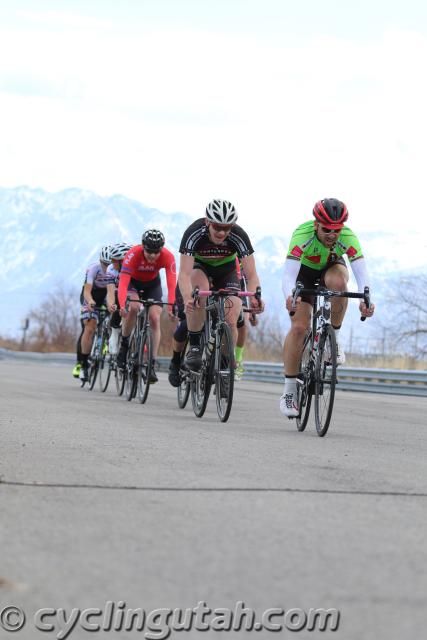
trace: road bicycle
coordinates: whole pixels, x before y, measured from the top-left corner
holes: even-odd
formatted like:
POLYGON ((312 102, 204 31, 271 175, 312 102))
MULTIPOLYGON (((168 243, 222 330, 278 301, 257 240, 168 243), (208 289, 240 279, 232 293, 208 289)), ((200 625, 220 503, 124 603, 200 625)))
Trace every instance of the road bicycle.
POLYGON ((93 390, 100 366, 100 362, 104 359, 105 354, 108 350, 109 327, 108 316, 108 311, 105 305, 101 305, 100 307, 94 307, 94 310, 98 312, 98 317, 97 324, 93 340, 90 354, 88 358, 88 377, 87 381, 83 380, 81 382, 81 388, 87 383, 89 390, 93 390))
POLYGON ((233 398, 235 366, 234 346, 230 329, 226 321, 226 305, 233 303, 228 299, 232 296, 241 297, 254 297, 261 302, 261 290, 258 286, 256 292, 243 291, 237 288, 227 288, 216 290, 205 291, 195 288, 192 295, 196 305, 200 298, 207 297, 206 312, 206 318, 201 335, 202 364, 199 371, 189 371, 191 400, 194 413, 198 417, 202 417, 205 412, 211 389, 214 384, 215 390, 217 412, 221 422, 227 422, 231 411, 233 398))
MULTIPOLYGON (((314 296, 314 302, 311 326, 304 340, 297 386, 300 414, 296 418, 297 429, 301 432, 305 430, 309 417, 312 400, 314 395, 315 422, 317 434, 321 437, 325 436, 329 427, 333 409, 337 379, 337 352, 335 332, 331 324, 331 298, 337 297, 363 299, 368 309, 371 305, 369 287, 365 287, 363 293, 330 290, 319 285, 312 289, 306 289, 302 283, 297 282, 292 296, 292 307, 295 307, 297 298, 302 295, 309 296, 314 296)), ((367 318, 361 317, 362 322, 367 318)), ((291 310, 290 315, 295 314, 291 310)))
MULTIPOLYGON (((130 401, 137 396, 140 403, 144 404, 147 399, 149 391, 153 364, 153 342, 152 331, 149 319, 149 308, 154 305, 166 306, 170 303, 166 303, 152 299, 138 299, 141 304, 137 317, 136 322, 129 339, 129 344, 124 371, 121 371, 116 380, 124 384, 124 388, 127 400, 130 401)), ((126 305, 125 309, 128 310, 130 301, 135 301, 128 297, 126 300, 126 305)))

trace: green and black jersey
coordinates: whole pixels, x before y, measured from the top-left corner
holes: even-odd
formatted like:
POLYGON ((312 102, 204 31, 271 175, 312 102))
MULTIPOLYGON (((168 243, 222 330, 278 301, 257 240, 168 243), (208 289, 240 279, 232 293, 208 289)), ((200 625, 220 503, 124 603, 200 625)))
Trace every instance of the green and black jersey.
POLYGON ((363 258, 360 242, 352 230, 345 226, 342 229, 333 247, 329 248, 322 244, 318 238, 315 229, 315 220, 303 223, 295 229, 290 242, 287 258, 301 262, 301 264, 319 271, 334 263, 345 254, 350 262, 363 258))
POLYGON ((208 228, 206 224, 205 218, 200 218, 191 224, 184 233, 181 241, 179 252, 185 255, 193 256, 197 262, 214 267, 218 267, 230 263, 230 267, 234 268, 236 256, 240 259, 255 253, 247 233, 238 225, 234 225, 231 231, 221 244, 215 244, 210 240, 208 228))

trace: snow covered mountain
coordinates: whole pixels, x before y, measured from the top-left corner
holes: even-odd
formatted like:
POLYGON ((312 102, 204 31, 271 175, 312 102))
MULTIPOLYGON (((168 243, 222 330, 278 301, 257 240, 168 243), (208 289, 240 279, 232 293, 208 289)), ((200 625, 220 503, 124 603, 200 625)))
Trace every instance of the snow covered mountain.
MULTIPOLYGON (((138 243, 144 230, 148 228, 159 228, 165 233, 167 245, 176 255, 183 231, 193 219, 181 212, 167 214, 120 195, 101 197, 91 192, 78 189, 69 189, 54 193, 22 186, 14 189, 0 189, 0 248, 3 259, 0 281, 7 312, 0 316, 0 335, 18 335, 21 321, 29 309, 34 308, 59 283, 67 288, 80 289, 86 266, 96 259, 101 246, 123 240, 138 243)), ((420 247, 420 240, 407 233, 379 233, 359 234, 369 266, 376 303, 386 302, 386 292, 401 275, 427 269, 427 246, 420 247)), ((286 326, 286 318, 282 311, 281 275, 290 237, 271 236, 255 239, 256 260, 266 302, 272 313, 276 313, 282 324, 286 326)), ((357 308, 354 304, 346 330, 358 320, 357 308)), ((244 225, 251 236, 255 237, 249 226, 244 225)))

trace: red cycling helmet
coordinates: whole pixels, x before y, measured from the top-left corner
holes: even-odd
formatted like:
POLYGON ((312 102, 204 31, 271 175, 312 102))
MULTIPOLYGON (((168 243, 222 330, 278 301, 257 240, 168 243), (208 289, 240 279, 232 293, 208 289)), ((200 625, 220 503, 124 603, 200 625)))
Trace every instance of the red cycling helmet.
POLYGON ((313 211, 314 216, 319 223, 331 229, 341 229, 348 218, 348 211, 346 205, 342 202, 334 198, 329 198, 318 201, 315 205, 313 211))

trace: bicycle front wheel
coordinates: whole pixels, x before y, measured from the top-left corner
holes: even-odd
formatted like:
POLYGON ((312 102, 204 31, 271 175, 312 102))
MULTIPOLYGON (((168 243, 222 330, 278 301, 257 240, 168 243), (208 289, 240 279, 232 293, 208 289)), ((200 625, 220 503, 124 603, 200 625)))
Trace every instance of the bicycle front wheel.
POLYGON ((89 357, 88 376, 88 384, 89 390, 92 390, 95 384, 99 368, 99 348, 98 344, 99 340, 99 327, 95 333, 95 334, 92 346, 91 353, 89 357))
POLYGON ((139 402, 142 404, 146 402, 148 396, 150 384, 150 380, 152 365, 152 338, 151 331, 147 330, 142 336, 140 341, 138 353, 138 367, 137 386, 139 402))
POLYGON ((117 365, 115 362, 115 373, 116 391, 118 396, 121 396, 123 394, 126 380, 126 368, 121 368, 117 367, 117 365))
POLYGON ((313 369, 311 357, 312 345, 312 332, 310 331, 305 339, 302 354, 300 368, 300 375, 302 379, 301 384, 299 380, 298 382, 299 402, 300 414, 296 419, 297 428, 301 433, 306 428, 310 412, 313 390, 313 369))
POLYGON ((200 418, 204 415, 209 397, 212 383, 212 373, 214 357, 204 349, 204 337, 202 333, 201 342, 201 347, 203 354, 202 365, 200 371, 191 373, 191 397, 193 410, 195 415, 200 418))
POLYGON ((218 329, 217 337, 215 366, 215 375, 216 397, 217 412, 221 422, 226 422, 230 414, 233 400, 235 364, 234 361, 234 350, 230 327, 224 323, 218 329))
POLYGON ((178 404, 179 408, 184 409, 188 401, 191 386, 190 377, 189 371, 185 367, 184 363, 189 344, 188 340, 184 349, 181 354, 180 367, 179 372, 180 380, 180 384, 177 388, 177 396, 178 404))
POLYGON ((125 391, 127 400, 130 401, 135 397, 137 385, 137 360, 138 356, 137 349, 137 343, 135 333, 133 333, 129 341, 129 346, 127 354, 126 364, 125 387, 125 391))
POLYGON ((337 367, 336 358, 336 342, 335 333, 331 325, 324 326, 324 328, 320 337, 316 355, 315 370, 315 415, 316 429, 319 436, 322 437, 327 433, 331 419, 334 401, 336 381, 336 371, 337 367))
POLYGON ((101 346, 101 351, 99 363, 99 381, 101 393, 107 390, 109 384, 111 373, 111 356, 109 352, 109 332, 105 329, 103 333, 102 341, 101 346))

